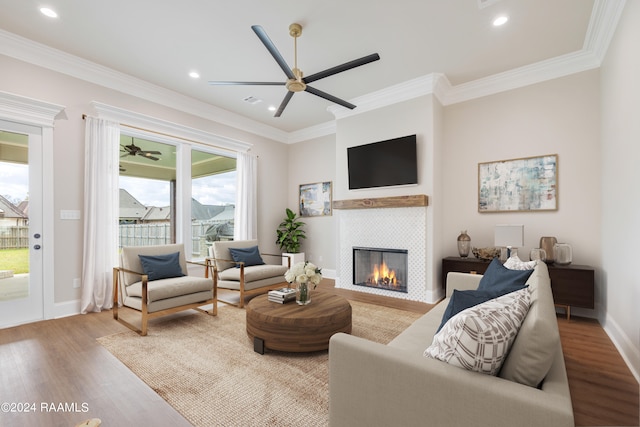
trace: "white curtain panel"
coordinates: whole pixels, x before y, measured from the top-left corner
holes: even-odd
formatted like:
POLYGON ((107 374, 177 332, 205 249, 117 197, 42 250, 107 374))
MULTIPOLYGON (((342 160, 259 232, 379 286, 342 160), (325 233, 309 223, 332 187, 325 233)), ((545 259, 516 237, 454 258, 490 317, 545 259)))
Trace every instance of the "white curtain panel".
POLYGON ((237 191, 234 224, 234 240, 244 240, 257 239, 257 157, 248 153, 243 152, 239 152, 237 156, 236 171, 237 169, 237 191))
POLYGON ((113 267, 118 266, 118 223, 119 191, 118 187, 119 167, 120 125, 116 123, 97 118, 87 117, 85 133, 85 174, 84 197, 84 236, 81 311, 83 314, 113 308, 112 298, 113 282, 112 275, 113 267))

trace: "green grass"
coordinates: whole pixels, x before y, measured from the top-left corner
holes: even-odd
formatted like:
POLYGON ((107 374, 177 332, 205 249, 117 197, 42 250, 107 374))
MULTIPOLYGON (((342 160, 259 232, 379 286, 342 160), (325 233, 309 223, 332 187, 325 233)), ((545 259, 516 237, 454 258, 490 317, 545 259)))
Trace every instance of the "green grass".
POLYGON ((24 248, 22 249, 4 249, 0 250, 0 270, 13 270, 15 274, 29 273, 29 248, 24 248))

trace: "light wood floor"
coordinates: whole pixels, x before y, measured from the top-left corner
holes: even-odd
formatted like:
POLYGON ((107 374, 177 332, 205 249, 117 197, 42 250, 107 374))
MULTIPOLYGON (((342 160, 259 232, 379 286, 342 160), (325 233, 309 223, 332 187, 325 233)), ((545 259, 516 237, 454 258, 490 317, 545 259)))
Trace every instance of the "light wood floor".
MULTIPOLYGON (((31 427, 50 426, 71 427, 84 420, 95 417, 102 419, 104 426, 142 425, 157 426, 190 426, 186 420, 101 346, 97 342, 95 338, 129 330, 112 319, 110 311, 46 321, 0 330, 0 402, 35 404, 35 412, 21 413, 0 411, 0 426, 31 427)), ((573 402, 576 424, 580 426, 636 426, 640 424, 639 416, 638 384, 597 321, 575 318, 570 321, 558 317, 573 402)), ((431 305, 335 289, 331 280, 324 280, 318 290, 338 293, 350 299, 422 313, 430 309, 431 305)), ((151 327, 164 319, 155 319, 149 323, 151 327)))

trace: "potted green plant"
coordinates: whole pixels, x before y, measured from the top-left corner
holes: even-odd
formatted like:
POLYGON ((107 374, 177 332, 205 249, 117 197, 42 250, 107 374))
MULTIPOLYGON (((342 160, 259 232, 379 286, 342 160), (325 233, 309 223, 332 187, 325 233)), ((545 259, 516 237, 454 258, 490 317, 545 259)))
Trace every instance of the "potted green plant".
MULTIPOLYGON (((304 262, 304 253, 300 253, 300 246, 302 242, 302 239, 306 238, 303 227, 305 223, 300 221, 296 214, 290 209, 286 207, 286 216, 277 229, 277 238, 276 242, 283 252, 283 256, 288 257, 291 261, 291 265, 300 262, 304 262)), ((283 257, 283 265, 288 265, 287 259, 283 257)))

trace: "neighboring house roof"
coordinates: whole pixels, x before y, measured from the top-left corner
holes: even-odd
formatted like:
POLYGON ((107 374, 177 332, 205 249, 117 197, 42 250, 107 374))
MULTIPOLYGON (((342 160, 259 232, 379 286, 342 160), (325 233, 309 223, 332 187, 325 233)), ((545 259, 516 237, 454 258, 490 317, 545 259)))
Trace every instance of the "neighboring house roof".
POLYGON ((224 211, 225 206, 213 205, 204 205, 192 198, 191 215, 193 220, 201 220, 203 221, 208 220, 224 211))
POLYGON ((28 200, 24 200, 17 205, 17 208, 22 212, 28 217, 29 203, 29 201, 28 200))
POLYGON ((4 197, 0 195, 0 209, 4 214, 4 218, 17 218, 28 219, 28 216, 19 209, 12 203, 4 197))
MULTIPOLYGON (((119 198, 120 207, 119 208, 119 215, 120 219, 147 221, 168 221, 170 218, 170 206, 163 207, 145 206, 140 202, 125 189, 120 189, 119 198)), ((198 220, 205 221, 215 219, 216 221, 221 220, 233 220, 234 216, 234 205, 225 206, 219 205, 204 205, 192 198, 192 202, 191 211, 193 220, 198 220)))
POLYGON ((168 221, 170 218, 170 207, 152 207, 147 208, 147 214, 141 219, 144 221, 168 221))
POLYGON ((234 220, 235 210, 235 206, 233 205, 225 205, 227 206, 223 206, 224 210, 215 216, 210 218, 210 220, 217 221, 232 221, 234 220))
POLYGON ((120 218, 129 219, 142 219, 147 213, 148 208, 141 203, 127 191, 123 189, 120 189, 119 200, 120 207, 119 208, 119 214, 120 218))

